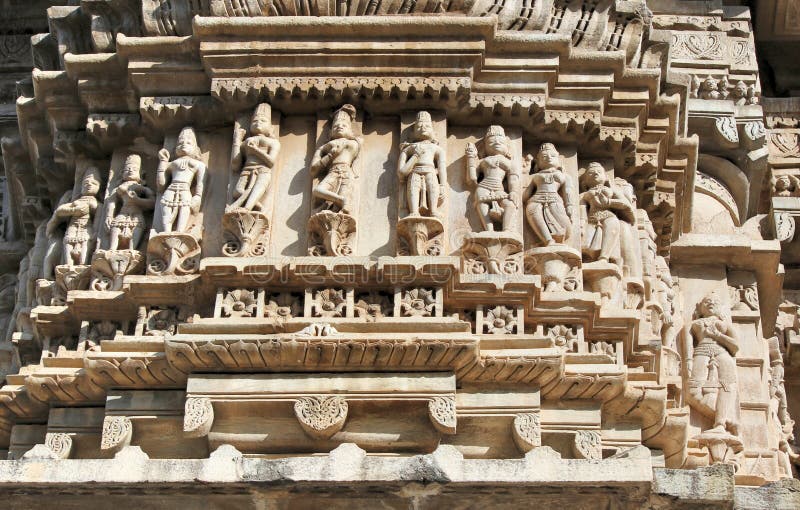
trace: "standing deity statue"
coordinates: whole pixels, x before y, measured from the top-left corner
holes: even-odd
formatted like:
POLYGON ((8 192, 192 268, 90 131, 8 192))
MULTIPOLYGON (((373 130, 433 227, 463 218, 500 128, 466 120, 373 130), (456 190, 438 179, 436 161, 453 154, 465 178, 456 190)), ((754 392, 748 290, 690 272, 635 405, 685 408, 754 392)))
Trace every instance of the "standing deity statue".
POLYGON ((257 106, 253 114, 250 126, 250 134, 245 138, 246 132, 243 128, 235 139, 232 154, 232 170, 240 172, 234 191, 234 201, 226 208, 226 212, 242 209, 249 211, 263 211, 273 172, 280 148, 280 143, 273 133, 271 117, 271 106, 267 103, 262 103, 257 106))
POLYGON ((517 226, 517 212, 520 206, 520 177, 518 168, 513 164, 508 138, 501 126, 489 126, 483 141, 485 157, 478 160, 478 148, 470 142, 466 148, 467 180, 475 190, 475 203, 484 231, 495 231, 495 222, 500 223, 502 231, 515 231, 517 226))
POLYGON ((65 264, 70 268, 87 264, 91 250, 90 246, 95 238, 95 231, 93 223, 93 216, 98 206, 97 194, 100 188, 99 171, 94 167, 88 167, 85 172, 82 181, 80 198, 63 203, 56 208, 46 226, 46 231, 48 242, 44 265, 44 279, 52 280, 54 267, 60 263, 65 264), (58 227, 65 221, 67 225, 63 237, 57 233, 58 227))
POLYGON ((631 223, 635 223, 635 212, 632 205, 626 197, 615 188, 610 187, 604 167, 600 163, 591 162, 586 170, 585 179, 588 189, 580 195, 580 205, 588 207, 582 250, 583 254, 592 260, 621 264, 620 241, 621 220, 631 223))
POLYGON ((536 172, 532 176, 535 189, 533 193, 527 201, 525 211, 527 221, 541 242, 548 246, 557 243, 563 243, 569 233, 573 211, 569 201, 572 191, 572 186, 569 179, 562 168, 560 155, 552 143, 543 143, 535 159, 536 172))
POLYGON ((439 216, 439 207, 443 204, 445 187, 447 182, 446 167, 446 157, 444 149, 439 146, 434 134, 433 124, 430 114, 425 111, 420 111, 417 115, 413 130, 413 141, 401 144, 397 170, 400 182, 405 188, 405 204, 409 216, 439 216))
POLYGON ((714 292, 705 297, 698 303, 694 319, 691 324, 686 347, 687 353, 692 352, 688 367, 689 377, 687 399, 694 408, 713 421, 713 428, 706 432, 722 435, 729 434, 737 437, 739 425, 739 399, 736 361, 734 357, 739 348, 739 341, 730 319, 723 309, 721 301, 714 292))
POLYGON ((352 124, 356 116, 356 110, 354 106, 346 104, 334 113, 331 124, 330 133, 330 141, 318 148, 314 154, 310 168, 311 175, 315 177, 321 173, 325 173, 324 177, 313 189, 312 193, 315 199, 322 201, 322 210, 332 210, 336 208, 346 214, 350 214, 352 206, 353 179, 358 177, 353 165, 360 152, 361 143, 354 133, 352 124))
POLYGON ((156 231, 167 233, 173 232, 182 233, 188 231, 190 216, 200 211, 206 170, 206 166, 201 159, 201 154, 194 129, 186 126, 179 134, 175 150, 176 159, 170 162, 170 152, 166 149, 161 149, 158 154, 159 162, 157 173, 157 181, 161 197, 159 205, 161 221, 162 223, 156 231), (194 182, 194 191, 191 190, 194 182))
POLYGON ((114 188, 105 204, 106 224, 109 231, 109 250, 125 249, 130 250, 137 250, 145 231, 146 222, 144 211, 153 210, 155 203, 155 194, 144 182, 141 176, 141 157, 136 154, 131 154, 126 159, 123 170, 121 183, 114 188))

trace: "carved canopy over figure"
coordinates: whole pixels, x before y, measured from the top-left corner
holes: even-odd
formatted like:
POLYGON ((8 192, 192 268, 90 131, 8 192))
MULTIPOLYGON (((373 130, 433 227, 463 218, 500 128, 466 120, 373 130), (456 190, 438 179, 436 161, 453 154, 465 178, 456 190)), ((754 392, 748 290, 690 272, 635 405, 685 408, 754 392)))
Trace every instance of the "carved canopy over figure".
POLYGON ((467 181, 475 188, 475 204, 485 231, 495 231, 495 222, 499 222, 503 231, 512 231, 516 229, 517 212, 520 205, 520 179, 519 170, 512 162, 508 138, 501 126, 489 126, 483 141, 485 157, 479 160, 477 147, 471 143, 466 146, 467 181))
POLYGON ((246 131, 242 129, 236 136, 232 153, 232 168, 234 172, 240 172, 234 192, 234 201, 225 209, 229 212, 240 208, 248 211, 263 211, 265 200, 271 182, 273 170, 280 148, 280 143, 273 133, 271 118, 271 107, 267 102, 257 105, 252 117, 249 136, 245 137, 246 131))
POLYGON ((48 243, 43 272, 43 278, 52 280, 54 267, 60 263, 66 264, 70 267, 77 265, 84 265, 88 262, 90 253, 90 246, 95 237, 95 231, 93 223, 93 215, 98 206, 97 194, 100 188, 99 171, 94 167, 88 167, 85 172, 82 180, 81 195, 77 199, 63 203, 57 207, 47 224, 46 229, 48 243), (65 221, 67 225, 63 237, 56 232, 58 228, 65 221), (62 246, 61 252, 57 249, 62 246))
POLYGON ((527 221, 539 239, 546 245, 564 242, 569 232, 573 213, 572 208, 569 204, 569 198, 572 193, 572 186, 562 168, 560 155, 552 143, 543 143, 535 159, 536 172, 533 174, 534 192, 527 201, 525 211, 527 221))
POLYGON ((580 195, 580 205, 587 207, 582 253, 591 260, 604 261, 618 264, 622 263, 620 251, 620 219, 627 221, 632 224, 635 220, 635 212, 631 203, 619 190, 610 186, 604 167, 599 163, 593 162, 588 165, 584 178, 588 189, 580 195))
POLYGON ((413 129, 413 141, 401 144, 397 171, 401 185, 405 187, 405 205, 409 216, 439 216, 439 208, 444 200, 444 192, 447 180, 446 167, 446 157, 444 149, 439 146, 434 134, 432 118, 427 111, 419 111, 413 129))
POLYGON ((144 234, 146 221, 144 211, 153 209, 155 204, 155 194, 143 181, 140 174, 141 164, 141 157, 136 154, 131 154, 126 159, 122 176, 122 181, 109 195, 105 210, 106 216, 105 220, 109 233, 109 250, 121 249, 136 250, 140 243, 144 234))
POLYGON ((692 406, 704 415, 713 420, 712 432, 738 435, 739 419, 739 400, 736 362, 734 357, 739 348, 739 341, 730 319, 722 306, 721 300, 716 293, 711 293, 702 299, 697 305, 695 317, 691 324, 685 352, 691 352, 687 398, 692 406))
POLYGON ((353 165, 360 152, 361 143, 354 133, 352 124, 356 116, 356 108, 347 103, 333 114, 330 130, 330 140, 315 151, 310 168, 313 177, 325 172, 324 178, 313 188, 313 196, 323 202, 322 209, 331 209, 335 207, 347 214, 351 214, 353 179, 358 177, 353 165))
POLYGON ((199 212, 203 193, 206 170, 206 166, 201 159, 201 154, 194 129, 186 126, 179 134, 175 150, 176 159, 170 162, 170 152, 166 149, 161 149, 158 154, 160 160, 157 172, 157 181, 159 190, 162 194, 159 205, 162 224, 157 232, 186 232, 189 226, 189 221, 192 214, 199 212))

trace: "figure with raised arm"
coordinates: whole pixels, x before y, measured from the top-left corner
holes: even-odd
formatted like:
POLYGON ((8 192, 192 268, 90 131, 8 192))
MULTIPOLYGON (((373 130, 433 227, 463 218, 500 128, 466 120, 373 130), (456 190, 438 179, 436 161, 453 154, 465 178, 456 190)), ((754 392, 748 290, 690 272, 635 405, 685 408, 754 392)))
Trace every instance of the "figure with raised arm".
POLYGON ((159 204, 161 215, 161 224, 158 232, 168 233, 172 232, 183 233, 188 230, 191 215, 199 212, 201 206, 205 176, 207 169, 201 158, 201 154, 194 129, 186 126, 179 134, 175 150, 176 159, 170 161, 170 152, 166 149, 161 149, 158 154, 159 162, 157 173, 157 181, 161 197, 159 204))
POLYGON ((487 130, 483 143, 485 156, 479 160, 477 147, 473 144, 468 144, 465 151, 467 171, 467 180, 475 191, 474 197, 476 206, 484 231, 494 231, 496 222, 500 224, 500 230, 508 232, 515 231, 517 227, 517 211, 519 210, 521 197, 519 169, 512 163, 509 140, 501 126, 490 126, 487 130))

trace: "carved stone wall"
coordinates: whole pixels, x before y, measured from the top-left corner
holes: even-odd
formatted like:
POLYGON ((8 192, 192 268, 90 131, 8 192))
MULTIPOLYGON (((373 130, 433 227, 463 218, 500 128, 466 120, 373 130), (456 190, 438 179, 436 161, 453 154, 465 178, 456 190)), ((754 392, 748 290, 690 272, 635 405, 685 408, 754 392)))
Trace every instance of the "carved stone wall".
MULTIPOLYGON (((792 505, 796 452, 791 414, 800 395, 795 222, 800 213, 800 103, 763 98, 749 10, 732 2, 580 0, 402 2, 349 4, 159 0, 87 0, 46 10, 46 32, 30 37, 31 57, 18 65, 33 70, 16 88, 15 131, 4 134, 0 260, 1 338, 0 445, 0 486, 35 487, 44 494, 68 491, 70 465, 101 492, 121 482, 169 484, 181 496, 192 479, 218 484, 296 480, 353 482, 337 496, 369 508, 361 489, 381 492, 398 483, 435 507, 487 484, 517 484, 553 502, 566 501, 569 488, 600 491, 605 506, 731 505, 734 498, 792 505), (426 494, 424 484, 445 477, 444 492, 426 494), (729 484, 718 499, 697 487, 729 484), (167 458, 176 470, 166 477, 153 471, 167 458), (136 466, 124 477, 113 470, 121 462, 136 466), (421 476, 413 465, 430 465, 435 474, 421 476)), ((297 501, 266 490, 278 505, 297 501)))

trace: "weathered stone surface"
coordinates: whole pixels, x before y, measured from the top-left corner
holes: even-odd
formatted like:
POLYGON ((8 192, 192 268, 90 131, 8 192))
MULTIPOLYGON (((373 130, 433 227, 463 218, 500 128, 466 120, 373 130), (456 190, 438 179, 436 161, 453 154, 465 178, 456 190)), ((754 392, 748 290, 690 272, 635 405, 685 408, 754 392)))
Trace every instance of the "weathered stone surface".
POLYGON ((744 1, 534 0, 335 4, 164 0, 86 0, 15 7, 0 36, 0 375, 0 485, 20 508, 56 494, 64 507, 81 506, 83 494, 109 495, 108 506, 366 507, 439 508, 570 505, 579 508, 669 508, 792 507, 797 459, 795 412, 800 404, 800 235, 800 101, 762 96, 762 90, 794 89, 786 72, 760 74, 755 43, 795 37, 793 2, 758 2, 779 23, 758 35, 744 1))

